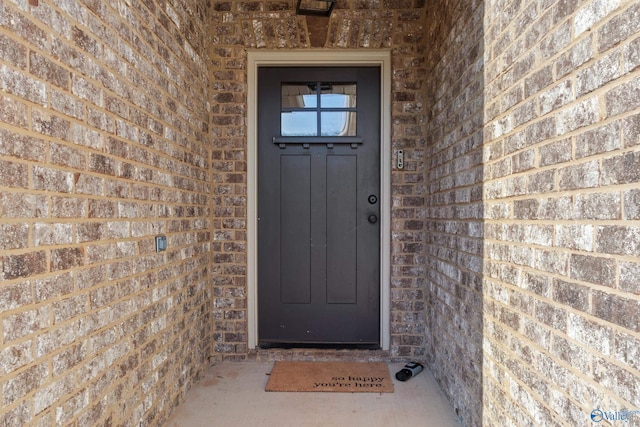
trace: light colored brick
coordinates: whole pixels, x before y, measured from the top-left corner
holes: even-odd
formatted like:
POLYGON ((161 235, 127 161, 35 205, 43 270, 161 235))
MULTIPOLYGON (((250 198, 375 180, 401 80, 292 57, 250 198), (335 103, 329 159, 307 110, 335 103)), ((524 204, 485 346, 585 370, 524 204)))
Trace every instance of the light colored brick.
POLYGON ((46 150, 45 142, 41 139, 30 137, 12 132, 7 129, 0 129, 0 154, 5 156, 14 157, 27 160, 39 161, 43 162, 45 160, 46 150))
POLYGON ((72 273, 67 273, 51 277, 35 280, 33 285, 36 302, 43 302, 51 299, 60 297, 72 293, 74 289, 74 279, 72 273))
POLYGON ((589 310, 590 292, 588 287, 579 284, 563 281, 565 280, 555 280, 553 283, 552 297, 554 301, 560 304, 574 308, 576 310, 587 312, 589 310))
POLYGON ((32 345, 31 341, 26 341, 10 346, 6 346, 0 354, 0 371, 5 375, 11 372, 13 372, 34 361, 34 357, 32 351, 32 345))
POLYGON ((628 37, 640 32, 640 4, 629 3, 629 8, 622 13, 615 15, 598 30, 598 50, 601 52, 606 52, 617 45, 628 37))
POLYGON ((29 226, 26 224, 0 224, 0 250, 6 250, 26 248, 29 243, 29 226))
POLYGON ((601 116, 597 98, 592 96, 591 98, 584 100, 559 111, 557 118, 557 130, 560 135, 595 123, 600 120, 601 116))
POLYGON ((596 322, 574 313, 568 313, 567 336, 578 341, 602 354, 606 355, 610 354, 613 342, 612 330, 610 326, 601 325, 596 322))
POLYGON ((593 161, 591 162, 583 163, 563 168, 558 171, 559 181, 559 188, 562 190, 571 190, 583 188, 589 188, 598 187, 601 173, 598 161, 593 161))
POLYGON ((640 163, 640 152, 630 152, 602 160, 602 183, 606 185, 617 184, 635 183, 640 182, 640 168, 637 167, 640 163))
POLYGON ((637 337, 627 333, 616 333, 615 340, 616 358, 625 363, 632 368, 637 369, 640 367, 640 343, 637 337))
POLYGON ((577 96, 581 96, 587 94, 594 90, 615 79, 620 77, 623 73, 623 68, 620 59, 620 53, 615 51, 597 61, 591 66, 581 71, 576 78, 577 82, 576 87, 577 96))
POLYGON ((623 255, 636 256, 640 256, 640 227, 634 226, 622 226, 599 226, 597 230, 597 245, 596 250, 601 253, 616 254, 623 255))
POLYGON ((616 193, 591 193, 587 194, 580 194, 573 197, 574 201, 572 210, 573 216, 576 220, 617 220, 621 219, 621 204, 620 194, 616 193))
MULTIPOLYGON (((553 111, 575 100, 573 81, 569 79, 567 79, 554 86, 549 90, 540 94, 539 96, 540 102, 540 113, 543 115, 553 111)), ((551 75, 550 74, 547 70, 547 75, 551 75)))
POLYGON ((29 176, 27 167, 23 164, 9 161, 4 161, 0 160, 0 173, 3 177, 3 184, 8 187, 23 188, 28 188, 28 180, 29 176))
POLYGON ((559 77, 563 77, 574 71, 583 64, 592 59, 594 54, 593 37, 590 35, 579 41, 566 52, 561 53, 559 59, 554 63, 556 71, 559 77))
POLYGON ((3 390, 2 401, 5 406, 17 401, 27 394, 35 390, 46 382, 48 375, 47 365, 39 364, 24 370, 19 374, 2 382, 2 392, 3 390))
POLYGON ((44 83, 30 77, 29 75, 23 74, 10 68, 4 64, 0 64, 0 86, 4 92, 10 93, 24 99, 40 105, 45 105, 46 101, 46 87, 44 83))
POLYGON ((46 245, 55 245, 68 244, 72 242, 72 224, 56 223, 51 224, 47 223, 34 223, 35 243, 37 246, 46 245))
POLYGON ((19 338, 25 337, 46 328, 50 323, 49 318, 50 308, 45 306, 38 309, 27 310, 14 314, 5 316, 2 320, 3 330, 3 338, 4 342, 9 342, 19 338))
POLYGON ((606 292, 594 291, 592 294, 592 300, 593 314, 598 317, 604 320, 621 326, 628 330, 635 332, 640 331, 640 302, 632 297, 628 298, 606 292))
POLYGON ((0 98, 0 118, 5 125, 10 125, 22 128, 27 128, 28 124, 27 106, 23 103, 2 95, 0 98))
POLYGON ((607 14, 619 7, 620 3, 620 0, 611 0, 609 1, 595 0, 587 2, 582 8, 578 9, 573 19, 573 24, 576 35, 579 35, 591 28, 591 26, 598 22, 607 16, 607 14))
POLYGON ((636 391, 640 386, 640 379, 630 371, 619 367, 601 358, 594 358, 594 378, 601 384, 611 390, 618 396, 628 401, 633 405, 637 405, 639 400, 636 391))
POLYGON ((620 265, 620 279, 619 285, 622 290, 636 294, 640 296, 640 280, 637 278, 640 277, 640 263, 622 262, 620 265))
POLYGON ((36 166, 33 169, 34 188, 37 190, 42 190, 56 192, 69 193, 73 191, 74 177, 72 173, 71 173, 53 169, 36 166))
POLYGON ((595 232, 594 227, 590 225, 555 225, 555 246, 563 248, 567 248, 586 251, 592 251, 594 248, 595 232))
POLYGON ((628 73, 633 71, 640 66, 640 38, 636 38, 634 41, 624 46, 623 50, 624 52, 624 71, 628 73))
POLYGON ((635 78, 635 79, 619 85, 606 93, 605 97, 607 108, 606 112, 608 116, 613 117, 626 112, 635 110, 638 106, 636 101, 640 95, 640 78, 635 78))
POLYGON ((622 145, 620 124, 616 121, 615 123, 601 127, 593 131, 587 132, 580 135, 576 138, 575 148, 576 158, 581 158, 596 154, 619 149, 622 145))

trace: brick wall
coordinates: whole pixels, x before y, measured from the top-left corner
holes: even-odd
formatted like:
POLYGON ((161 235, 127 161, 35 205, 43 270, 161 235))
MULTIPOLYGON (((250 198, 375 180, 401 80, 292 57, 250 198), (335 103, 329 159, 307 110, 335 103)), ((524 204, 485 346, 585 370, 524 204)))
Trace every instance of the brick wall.
POLYGON ((294 2, 264 0, 260 1, 217 1, 213 3, 214 11, 210 52, 212 60, 212 98, 218 102, 213 108, 213 173, 212 189, 214 202, 213 247, 215 264, 214 289, 215 349, 225 359, 243 359, 248 356, 247 337, 246 262, 246 99, 246 48, 303 49, 312 47, 309 28, 327 33, 320 46, 331 48, 388 48, 392 50, 393 93, 392 112, 392 148, 405 150, 405 170, 392 173, 392 297, 391 330, 391 356, 402 358, 424 358, 425 351, 424 282, 424 177, 422 160, 424 149, 424 110, 423 89, 427 75, 424 68, 424 1, 340 1, 330 19, 323 23, 295 15, 294 2))
POLYGON ((428 109, 426 167, 427 237, 427 354, 433 372, 466 425, 587 425, 592 410, 613 411, 638 408, 640 331, 639 260, 638 201, 640 124, 638 42, 640 7, 637 2, 544 1, 538 2, 498 1, 486 5, 465 2, 431 5, 427 14, 428 39, 431 44, 425 62, 432 79, 426 90, 428 109))
POLYGON ((0 5, 0 323, 0 424, 4 426, 51 425, 160 425, 204 368, 212 352, 211 293, 210 149, 206 48, 207 14, 198 1, 39 1, 39 7, 28 6, 25 0, 1 0, 0 5), (155 253, 154 235, 167 235, 168 251, 155 253))
POLYGON ((430 78, 426 88, 426 102, 429 114, 426 133, 427 143, 424 160, 425 164, 427 236, 426 255, 427 282, 426 329, 428 362, 442 389, 466 425, 480 425, 482 413, 482 332, 483 205, 482 200, 483 161, 482 157, 483 85, 483 8, 481 2, 442 2, 429 8, 425 27, 429 29, 427 40, 429 46, 426 63, 430 78))
POLYGON ((405 152, 405 170, 392 172, 392 269, 391 358, 426 360, 465 425, 585 425, 593 408, 610 411, 640 408, 640 285, 640 136, 640 7, 636 1, 482 1, 342 0, 326 24, 295 15, 293 0, 213 1, 203 10, 199 1, 41 1, 33 8, 24 0, 0 0, 0 340, 0 422, 4 425, 161 425, 214 353, 229 359, 247 359, 246 242, 246 48, 389 48, 392 52, 392 144, 405 152), (154 235, 167 234, 169 251, 155 253, 154 235))
POLYGON ((485 209, 484 356, 484 421, 486 425, 588 425, 592 410, 615 411, 640 408, 640 367, 638 360, 640 341, 640 263, 639 183, 640 179, 640 4, 636 1, 545 1, 530 2, 502 1, 488 3, 485 20, 485 79, 484 186, 485 209))

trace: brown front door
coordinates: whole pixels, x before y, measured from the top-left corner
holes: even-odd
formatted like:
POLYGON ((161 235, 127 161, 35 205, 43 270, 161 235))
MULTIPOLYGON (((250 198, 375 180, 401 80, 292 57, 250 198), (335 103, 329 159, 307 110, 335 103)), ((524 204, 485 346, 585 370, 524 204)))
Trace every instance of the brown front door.
POLYGON ((379 347, 380 325, 380 67, 261 67, 258 71, 258 340, 260 346, 354 346, 379 347))

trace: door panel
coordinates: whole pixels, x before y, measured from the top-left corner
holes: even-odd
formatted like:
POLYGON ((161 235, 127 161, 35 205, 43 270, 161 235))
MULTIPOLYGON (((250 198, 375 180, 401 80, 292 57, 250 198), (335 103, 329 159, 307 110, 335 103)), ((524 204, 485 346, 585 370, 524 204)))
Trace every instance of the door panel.
POLYGON ((356 284, 357 280, 357 211, 356 207, 357 193, 357 163, 355 155, 343 156, 329 155, 327 159, 327 196, 326 200, 327 224, 327 248, 333 248, 327 254, 327 303, 346 303, 355 304, 357 292, 356 284))
POLYGON ((380 227, 379 217, 380 175, 380 71, 378 67, 265 67, 258 70, 258 339, 260 346, 286 344, 337 344, 379 346, 380 292, 380 227))
POLYGON ((287 155, 281 157, 280 202, 280 216, 281 222, 280 229, 281 237, 280 268, 281 274, 280 289, 281 303, 309 303, 311 286, 310 275, 310 261, 311 257, 309 243, 311 236, 311 231, 309 222, 311 189, 310 174, 310 156, 291 156, 287 155))

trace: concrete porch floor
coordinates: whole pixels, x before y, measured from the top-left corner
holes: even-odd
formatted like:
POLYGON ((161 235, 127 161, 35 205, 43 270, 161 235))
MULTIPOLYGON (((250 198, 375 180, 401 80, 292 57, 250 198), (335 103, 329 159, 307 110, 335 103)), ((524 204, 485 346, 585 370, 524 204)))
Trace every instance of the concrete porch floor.
POLYGON ((167 427, 235 427, 240 426, 283 427, 330 426, 371 427, 413 427, 424 426, 457 427, 461 425, 453 410, 440 390, 431 372, 427 370, 406 382, 400 382, 395 379, 395 374, 405 363, 387 363, 394 382, 394 393, 281 393, 264 391, 273 362, 230 362, 225 361, 209 368, 204 377, 188 392, 185 402, 176 409, 167 423, 167 427))

